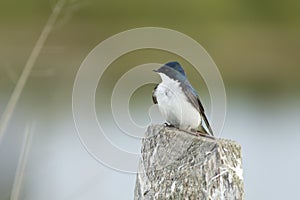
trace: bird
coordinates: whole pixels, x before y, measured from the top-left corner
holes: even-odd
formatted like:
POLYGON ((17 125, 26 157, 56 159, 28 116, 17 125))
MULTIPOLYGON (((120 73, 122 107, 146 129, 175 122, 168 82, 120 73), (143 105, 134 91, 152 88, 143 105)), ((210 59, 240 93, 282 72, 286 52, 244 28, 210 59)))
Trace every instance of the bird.
POLYGON ((166 121, 166 125, 190 132, 194 133, 199 132, 205 135, 213 136, 213 132, 208 120, 205 114, 203 105, 202 105, 197 92, 192 86, 189 81, 180 63, 176 61, 172 61, 165 64, 158 69, 152 70, 160 75, 161 81, 160 83, 156 85, 152 93, 152 99, 154 104, 158 104, 159 110, 162 116, 166 121))

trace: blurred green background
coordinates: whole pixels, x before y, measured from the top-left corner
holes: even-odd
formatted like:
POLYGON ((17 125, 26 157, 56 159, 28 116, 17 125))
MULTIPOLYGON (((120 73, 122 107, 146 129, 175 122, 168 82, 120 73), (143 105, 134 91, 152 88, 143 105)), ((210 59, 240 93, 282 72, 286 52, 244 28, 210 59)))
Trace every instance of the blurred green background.
MULTIPOLYGON (((132 199, 135 176, 114 171, 99 164, 88 155, 77 138, 72 116, 72 88, 76 74, 83 60, 94 47, 110 36, 129 29, 148 26, 170 28, 190 36, 204 47, 216 63, 223 77, 228 97, 228 113, 222 137, 230 138, 238 141, 243 146, 246 199, 294 199, 297 189, 297 171, 300 166, 299 156, 300 100, 299 88, 300 82, 300 1, 291 0, 281 1, 262 0, 258 1, 249 0, 211 1, 155 1, 125 1, 67 0, 35 64, 0 146, 0 200, 10 199, 25 127, 31 121, 36 121, 36 127, 21 188, 19 199, 132 199)), ((24 1, 0 0, 0 114, 2 114, 18 79, 39 36, 56 3, 56 0, 30 0, 24 1)), ((109 100, 114 83, 127 71, 137 65, 150 62, 163 63, 170 60, 178 60, 186 66, 189 64, 183 59, 170 53, 154 50, 140 50, 123 56, 116 60, 106 72, 100 82, 97 94, 99 112, 109 113, 109 109, 105 104, 109 100)), ((141 107, 151 104, 151 92, 153 85, 137 91, 135 103, 141 107)), ((199 84, 194 87, 199 91, 207 108, 210 103, 205 84, 199 84)), ((203 82, 200 76, 190 76, 192 83, 203 82)), ((144 112, 145 109, 133 109, 133 113, 144 112)), ((187 68, 187 74, 193 74, 193 68, 187 68)))

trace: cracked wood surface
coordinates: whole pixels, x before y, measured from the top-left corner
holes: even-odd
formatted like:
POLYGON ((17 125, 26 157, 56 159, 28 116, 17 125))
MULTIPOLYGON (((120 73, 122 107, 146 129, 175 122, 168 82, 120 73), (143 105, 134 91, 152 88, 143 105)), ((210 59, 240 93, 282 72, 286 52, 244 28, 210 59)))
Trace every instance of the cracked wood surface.
POLYGON ((160 125, 152 125, 148 127, 145 137, 142 141, 141 155, 136 182, 134 199, 138 200, 167 199, 182 199, 233 200, 244 200, 244 195, 242 161, 241 150, 241 146, 233 141, 225 139, 214 139, 188 134, 175 128, 171 128, 160 125))

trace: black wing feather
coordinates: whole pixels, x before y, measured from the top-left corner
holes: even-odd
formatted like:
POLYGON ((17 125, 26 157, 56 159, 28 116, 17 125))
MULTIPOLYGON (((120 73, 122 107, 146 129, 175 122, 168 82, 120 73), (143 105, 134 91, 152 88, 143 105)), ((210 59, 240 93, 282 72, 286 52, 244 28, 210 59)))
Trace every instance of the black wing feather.
POLYGON ((209 132, 208 132, 203 128, 201 126, 202 131, 207 132, 205 133, 212 135, 213 137, 213 132, 207 118, 205 114, 203 105, 202 105, 196 92, 192 87, 189 82, 184 83, 186 84, 181 84, 181 86, 190 103, 197 109, 204 121, 206 126, 207 126, 209 132))
POLYGON ((157 104, 157 99, 155 95, 155 92, 158 86, 158 83, 153 90, 152 93, 152 99, 154 104, 157 104))

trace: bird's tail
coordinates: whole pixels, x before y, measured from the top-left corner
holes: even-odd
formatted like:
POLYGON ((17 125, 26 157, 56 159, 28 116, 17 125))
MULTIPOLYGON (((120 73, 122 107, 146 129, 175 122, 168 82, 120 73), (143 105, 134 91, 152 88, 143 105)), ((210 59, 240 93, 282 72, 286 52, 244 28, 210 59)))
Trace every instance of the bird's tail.
POLYGON ((206 116, 205 115, 204 113, 202 116, 202 118, 204 121, 206 128, 201 124, 200 123, 199 131, 209 135, 214 136, 212 129, 206 116))

